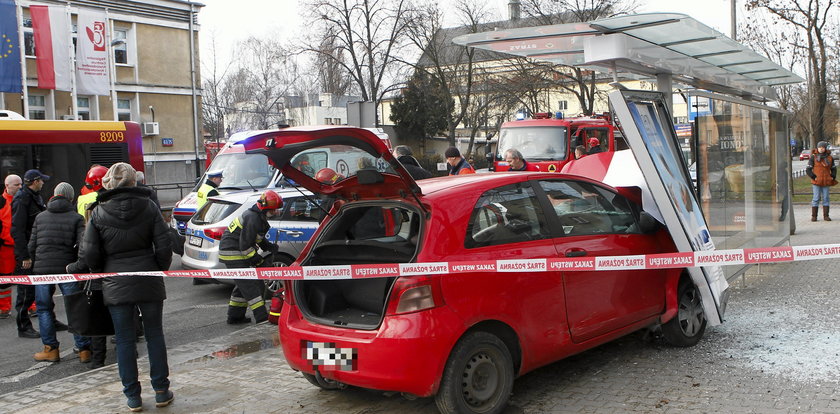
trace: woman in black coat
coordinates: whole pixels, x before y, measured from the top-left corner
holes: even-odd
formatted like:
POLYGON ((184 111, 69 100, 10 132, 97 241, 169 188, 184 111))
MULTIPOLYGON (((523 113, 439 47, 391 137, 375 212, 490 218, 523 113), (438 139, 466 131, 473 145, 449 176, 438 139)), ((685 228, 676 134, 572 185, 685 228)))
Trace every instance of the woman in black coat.
MULTIPOLYGON (((83 219, 75 210, 73 203, 74 189, 70 184, 63 182, 55 186, 54 195, 47 204, 46 210, 38 214, 35 218, 28 246, 34 274, 59 274, 64 272, 66 266, 75 260, 78 246, 84 228, 83 219)), ((35 285, 35 299, 37 306, 39 328, 44 350, 33 355, 36 361, 58 362, 60 358, 59 343, 56 336, 57 325, 54 310, 54 296, 56 284, 35 285)), ((80 361, 84 363, 91 360, 90 338, 74 335, 75 346, 79 351, 80 361)), ((57 284, 64 296, 81 290, 76 281, 57 284)))
MULTIPOLYGON (((92 272, 154 272, 168 269, 171 261, 172 252, 168 230, 157 207, 150 199, 150 189, 135 186, 137 172, 127 163, 117 163, 110 168, 103 179, 103 186, 106 191, 100 193, 96 204, 91 213, 82 244, 82 256, 92 272)), ((103 296, 111 314, 115 329, 118 368, 130 411, 142 411, 141 388, 138 379, 136 341, 133 316, 135 306, 139 307, 143 318, 145 335, 149 358, 151 383, 155 390, 156 407, 168 406, 175 397, 169 389, 169 373, 165 341, 162 326, 163 302, 166 297, 164 280, 157 276, 128 275, 104 278, 103 283, 103 296)))

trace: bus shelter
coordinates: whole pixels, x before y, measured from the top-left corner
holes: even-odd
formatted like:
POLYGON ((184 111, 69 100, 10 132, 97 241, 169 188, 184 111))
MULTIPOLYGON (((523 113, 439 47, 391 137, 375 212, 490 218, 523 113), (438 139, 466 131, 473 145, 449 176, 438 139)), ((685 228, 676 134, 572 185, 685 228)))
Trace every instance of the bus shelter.
MULTIPOLYGON (((802 82, 802 78, 711 28, 683 14, 654 13, 616 17, 585 22, 494 31, 465 35, 453 40, 457 44, 569 66, 575 66, 612 74, 618 88, 618 78, 655 79, 658 91, 665 93, 667 110, 672 111, 674 84, 688 87, 688 105, 694 105, 692 130, 686 164, 695 163, 697 197, 715 246, 720 249, 770 247, 788 243, 792 225, 789 142, 788 113, 765 104, 777 98, 773 86, 802 82)), ((728 266, 723 269, 726 277, 730 278, 744 271, 746 266, 728 266)))

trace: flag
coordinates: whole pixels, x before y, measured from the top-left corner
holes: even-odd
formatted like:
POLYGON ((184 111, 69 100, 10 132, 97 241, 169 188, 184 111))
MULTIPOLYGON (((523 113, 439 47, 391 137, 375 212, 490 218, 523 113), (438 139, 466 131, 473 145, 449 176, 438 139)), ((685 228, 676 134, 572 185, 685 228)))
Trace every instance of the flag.
POLYGON ((0 92, 21 93, 22 91, 20 42, 19 43, 17 14, 14 0, 0 0, 0 92))
POLYGON ((38 83, 38 87, 44 89, 53 89, 65 91, 72 91, 70 56, 71 33, 66 8, 55 6, 38 6, 32 5, 30 9, 35 43, 38 83))
POLYGON ((110 83, 108 67, 106 37, 107 17, 105 13, 92 10, 80 9, 77 18, 76 72, 77 86, 77 93, 84 95, 101 95, 106 96, 110 94, 110 83))

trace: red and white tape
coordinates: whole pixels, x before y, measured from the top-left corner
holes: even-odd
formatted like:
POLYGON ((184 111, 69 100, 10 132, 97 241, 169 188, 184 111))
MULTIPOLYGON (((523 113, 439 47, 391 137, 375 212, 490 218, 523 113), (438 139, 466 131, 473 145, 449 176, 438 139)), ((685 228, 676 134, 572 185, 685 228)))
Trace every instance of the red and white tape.
POLYGON ((789 247, 756 248, 641 255, 533 259, 485 261, 467 261, 416 263, 278 267, 235 269, 186 270, 85 274, 68 274, 0 276, 0 284, 23 284, 32 285, 82 281, 106 277, 139 275, 146 276, 229 279, 294 280, 332 280, 424 275, 439 275, 478 272, 535 272, 558 271, 599 271, 641 269, 657 269, 771 263, 840 258, 840 244, 829 244, 789 247))

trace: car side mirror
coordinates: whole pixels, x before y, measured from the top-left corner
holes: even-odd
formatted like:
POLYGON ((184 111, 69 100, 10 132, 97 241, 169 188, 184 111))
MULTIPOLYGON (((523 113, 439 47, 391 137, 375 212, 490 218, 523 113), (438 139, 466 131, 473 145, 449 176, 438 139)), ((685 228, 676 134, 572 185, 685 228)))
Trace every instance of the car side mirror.
POLYGON ((645 211, 640 212, 639 224, 639 228, 642 233, 647 234, 655 232, 661 227, 660 223, 651 215, 645 211))

